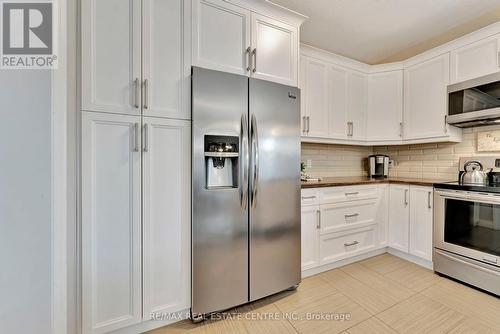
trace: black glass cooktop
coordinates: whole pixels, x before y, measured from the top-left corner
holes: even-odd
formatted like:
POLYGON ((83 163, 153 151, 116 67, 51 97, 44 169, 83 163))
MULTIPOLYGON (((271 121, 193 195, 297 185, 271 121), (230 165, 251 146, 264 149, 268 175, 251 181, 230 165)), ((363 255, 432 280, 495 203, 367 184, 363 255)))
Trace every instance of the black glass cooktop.
POLYGON ((435 183, 434 186, 435 188, 440 189, 458 190, 465 191, 483 192, 494 193, 500 193, 500 184, 494 185, 482 185, 466 184, 462 184, 458 182, 449 182, 445 183, 435 183))

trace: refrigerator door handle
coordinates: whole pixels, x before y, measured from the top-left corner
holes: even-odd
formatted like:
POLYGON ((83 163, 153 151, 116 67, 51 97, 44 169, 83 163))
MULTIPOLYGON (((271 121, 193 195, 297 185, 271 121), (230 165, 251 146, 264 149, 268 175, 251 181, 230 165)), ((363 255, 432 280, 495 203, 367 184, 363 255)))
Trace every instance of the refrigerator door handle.
POLYGON ((240 166, 240 201, 241 207, 245 210, 247 206, 248 198, 248 186, 249 168, 248 170, 249 162, 249 154, 248 131, 248 121, 246 113, 243 113, 241 117, 240 132, 240 157, 241 161, 240 166))
POLYGON ((255 208, 257 204, 257 198, 259 178, 259 145, 258 138, 257 123, 256 118, 254 114, 252 114, 251 119, 251 125, 250 134, 251 138, 252 160, 253 165, 252 170, 252 195, 251 199, 252 207, 255 208))

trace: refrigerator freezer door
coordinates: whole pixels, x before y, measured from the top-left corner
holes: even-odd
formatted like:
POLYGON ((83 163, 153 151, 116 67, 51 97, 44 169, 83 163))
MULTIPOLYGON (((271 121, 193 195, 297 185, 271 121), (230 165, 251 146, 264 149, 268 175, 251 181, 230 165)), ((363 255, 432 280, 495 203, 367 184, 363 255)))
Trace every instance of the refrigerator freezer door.
POLYGON ((255 79, 249 79, 249 108, 251 153, 250 170, 250 300, 255 300, 278 292, 299 284, 301 279, 300 258, 300 138, 300 91, 295 88, 255 79))
POLYGON ((192 88, 193 131, 192 174, 193 209, 192 217, 192 314, 204 314, 229 308, 248 302, 248 205, 247 200, 248 182, 246 183, 248 169, 247 146, 248 78, 193 67, 192 88), (238 176, 239 183, 237 188, 208 189, 206 182, 207 173, 204 141, 205 135, 238 137, 239 141, 238 176))

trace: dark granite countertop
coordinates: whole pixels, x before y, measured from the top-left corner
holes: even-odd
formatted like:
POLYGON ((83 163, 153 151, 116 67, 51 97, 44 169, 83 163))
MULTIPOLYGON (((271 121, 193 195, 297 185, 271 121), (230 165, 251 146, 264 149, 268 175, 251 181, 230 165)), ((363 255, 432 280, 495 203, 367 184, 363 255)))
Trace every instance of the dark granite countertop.
POLYGON ((302 189, 309 188, 331 187, 340 186, 360 185, 367 184, 391 183, 408 184, 424 186, 433 186, 434 183, 452 182, 453 180, 420 179, 391 177, 389 178, 379 178, 373 179, 366 177, 326 177, 319 181, 302 181, 301 185, 302 189))

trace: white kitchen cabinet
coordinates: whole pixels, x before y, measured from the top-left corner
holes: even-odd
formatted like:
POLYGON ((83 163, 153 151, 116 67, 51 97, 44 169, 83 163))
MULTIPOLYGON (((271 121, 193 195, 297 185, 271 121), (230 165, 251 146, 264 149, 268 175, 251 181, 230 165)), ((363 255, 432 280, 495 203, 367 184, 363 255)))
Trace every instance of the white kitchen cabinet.
POLYGON ((135 0, 111 0, 107 1, 89 0, 83 0, 82 6, 82 109, 90 111, 102 111, 114 113, 131 114, 140 115, 140 97, 138 92, 141 84, 141 1, 135 0))
POLYGON ((319 264, 319 227, 320 211, 319 206, 315 205, 311 206, 302 206, 301 213, 301 265, 302 271, 317 267, 319 264))
POLYGON ((363 73, 354 71, 349 71, 347 79, 347 122, 346 126, 348 130, 348 137, 353 140, 365 140, 366 138, 367 105, 368 87, 367 75, 363 73))
POLYGON ((390 202, 389 207, 389 246, 403 252, 408 253, 409 249, 409 235, 410 193, 410 186, 406 185, 390 185, 389 194, 389 198, 390 202))
POLYGON ((138 323, 142 320, 141 279, 141 137, 140 117, 90 112, 84 112, 82 122, 82 218, 81 233, 82 265, 82 322, 83 334, 105 333, 138 323))
POLYGON ((494 35, 494 36, 483 39, 470 44, 451 51, 451 70, 450 74, 451 83, 455 83, 479 77, 500 71, 499 62, 500 40, 500 35, 494 35))
POLYGON ((155 0, 102 1, 84 0, 82 4, 82 110, 93 111, 186 119, 190 119, 190 34, 191 18, 190 1, 178 0, 165 1, 155 0))
POLYGON ((222 0, 195 0, 193 3, 193 38, 192 59, 193 65, 241 75, 246 75, 250 74, 249 54, 251 46, 250 34, 251 24, 251 14, 250 10, 234 5, 222 0))
POLYGON ((433 217, 433 187, 412 186, 410 188, 410 227, 409 234, 410 238, 409 247, 409 253, 411 254, 432 262, 432 239, 433 217))
POLYGON ((389 190, 390 186, 387 184, 383 184, 379 186, 379 200, 377 210, 377 215, 376 217, 378 229, 378 238, 379 246, 383 247, 387 246, 388 242, 389 234, 389 204, 390 206, 389 190))
POLYGON ((327 70, 328 90, 328 103, 329 125, 328 123, 329 131, 329 137, 337 139, 347 139, 347 78, 348 74, 347 70, 341 67, 333 65, 329 65, 327 70))
POLYGON ((270 3, 255 1, 235 1, 215 0, 193 0, 192 35, 193 42, 192 53, 192 64, 197 66, 232 73, 249 76, 292 86, 298 86, 299 56, 299 44, 298 33, 300 25, 305 17, 270 3), (280 17, 271 16, 275 14, 280 17))
POLYGON ((142 203, 143 211, 143 319, 150 319, 152 313, 159 313, 166 314, 188 309, 190 305, 190 216, 191 209, 190 200, 191 195, 190 188, 190 153, 191 149, 190 138, 190 121, 144 117, 143 122, 143 181, 142 185, 143 191, 142 203))
POLYGON ((190 26, 190 1, 180 0, 143 0, 142 41, 142 96, 143 116, 150 116, 183 119, 190 119, 190 77, 191 73, 190 52, 190 36, 189 32, 190 26))
POLYGON ((298 58, 298 28, 259 14, 252 12, 251 16, 252 22, 251 38, 252 42, 252 76, 256 78, 293 86, 297 86, 298 58))
POLYGON ((303 60, 305 64, 305 90, 307 93, 304 98, 305 100, 305 108, 303 121, 305 124, 305 135, 313 137, 328 137, 330 133, 329 131, 330 115, 328 105, 329 97, 329 93, 327 84, 328 80, 327 75, 327 65, 323 62, 314 59, 304 58, 303 60))
POLYGON ((409 67, 404 70, 404 99, 405 103, 404 114, 404 135, 405 139, 422 139, 436 137, 445 137, 448 133, 448 127, 446 124, 445 117, 447 113, 447 86, 449 82, 449 53, 444 54, 409 67))
POLYGON ((370 74, 368 80, 368 97, 367 120, 367 138, 372 141, 402 141, 403 103, 403 70, 392 71, 370 74))

